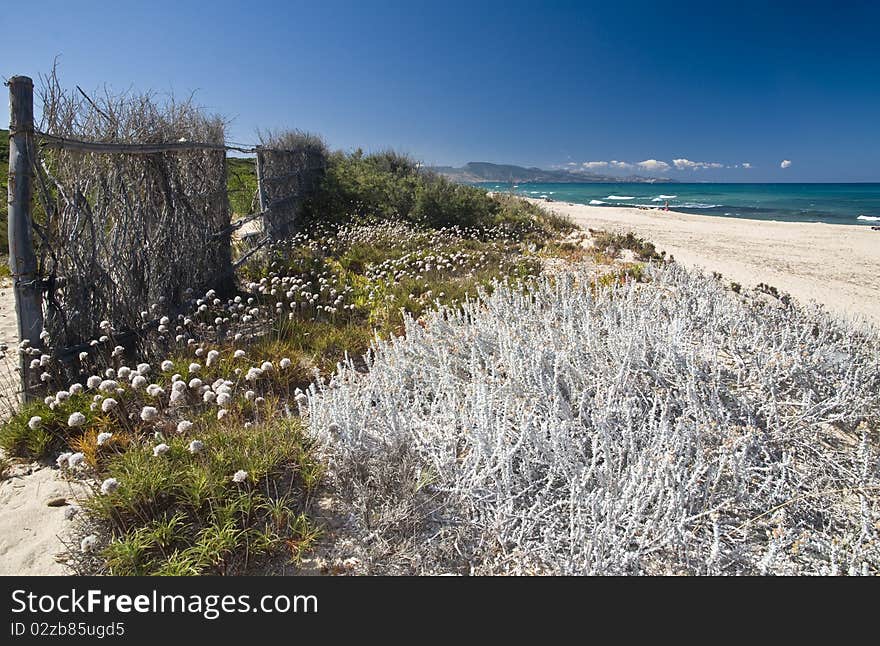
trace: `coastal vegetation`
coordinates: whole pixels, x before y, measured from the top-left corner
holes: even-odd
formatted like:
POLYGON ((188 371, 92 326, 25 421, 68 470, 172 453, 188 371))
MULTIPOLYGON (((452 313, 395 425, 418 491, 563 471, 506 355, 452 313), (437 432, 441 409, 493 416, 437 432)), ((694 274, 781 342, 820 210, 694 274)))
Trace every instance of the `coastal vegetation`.
MULTIPOLYGON (((119 574, 231 574, 302 557, 321 532, 309 513, 327 465, 301 416, 304 394, 316 380, 328 379, 343 361, 361 361, 373 341, 403 333, 406 316, 418 317, 438 306, 462 303, 500 282, 529 280, 541 271, 538 249, 570 225, 516 199, 494 203, 483 192, 420 173, 408 159, 385 153, 378 155, 336 155, 330 162, 326 180, 308 210, 301 232, 255 256, 239 270, 236 292, 222 301, 212 291, 192 301, 183 313, 163 312, 159 303, 150 307, 160 326, 144 331, 136 361, 116 341, 117 330, 105 321, 94 342, 100 352, 82 353, 73 372, 50 352, 30 351, 33 366, 40 369, 47 391, 45 399, 22 406, 0 429, 0 446, 11 455, 54 462, 66 475, 93 482, 94 495, 69 510, 75 529, 70 548, 71 564, 77 571, 119 574), (407 193, 413 194, 410 209, 401 214, 407 193)), ((246 194, 253 181, 251 162, 240 159, 229 164, 230 194, 246 194)), ((237 208, 247 211, 251 206, 241 199, 237 208)))
MULTIPOLYGON (((817 307, 801 305, 765 286, 749 291, 683 268, 636 235, 580 230, 525 200, 452 183, 396 152, 330 154, 323 181, 304 208, 299 232, 251 257, 239 270, 231 294, 199 293, 177 313, 152 303, 159 326, 143 330, 137 357, 125 351, 108 321, 95 331, 95 352, 81 354, 73 371, 49 351, 23 348, 46 385, 45 398, 18 409, 0 429, 0 445, 10 456, 52 462, 68 477, 91 482, 94 494, 70 508, 69 565, 82 574, 226 574, 294 571, 305 557, 322 562, 321 571, 372 574, 873 574, 880 572, 880 341, 874 328, 837 321, 817 307)), ((236 214, 253 212, 255 181, 251 160, 227 160, 230 201, 236 214)))

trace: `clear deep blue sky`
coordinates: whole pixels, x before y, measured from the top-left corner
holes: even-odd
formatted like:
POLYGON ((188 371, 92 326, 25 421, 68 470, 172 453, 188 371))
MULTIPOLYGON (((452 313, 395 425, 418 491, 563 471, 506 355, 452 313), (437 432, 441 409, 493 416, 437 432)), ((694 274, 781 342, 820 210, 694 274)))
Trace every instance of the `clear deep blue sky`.
POLYGON ((59 54, 61 81, 68 86, 152 89, 182 94, 194 89, 201 104, 232 119, 230 139, 253 142, 256 128, 293 127, 321 133, 333 148, 396 148, 436 165, 489 161, 545 167, 588 166, 600 172, 662 174, 679 179, 746 181, 880 181, 880 2, 619 2, 380 2, 195 2, 155 0, 143 3, 40 2, 19 13, 0 39, 0 73, 36 76, 47 71, 59 54))

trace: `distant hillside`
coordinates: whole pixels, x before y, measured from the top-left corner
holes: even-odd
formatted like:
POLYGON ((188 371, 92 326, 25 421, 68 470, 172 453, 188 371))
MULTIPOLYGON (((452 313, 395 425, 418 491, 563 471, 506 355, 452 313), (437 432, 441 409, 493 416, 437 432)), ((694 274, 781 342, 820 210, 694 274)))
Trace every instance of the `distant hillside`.
POLYGON ((632 175, 625 177, 564 170, 546 170, 534 167, 528 168, 506 164, 497 164, 486 162, 470 162, 460 168, 445 166, 437 166, 429 169, 454 181, 465 183, 494 182, 535 183, 631 182, 652 183, 666 183, 674 181, 666 178, 655 178, 632 175))

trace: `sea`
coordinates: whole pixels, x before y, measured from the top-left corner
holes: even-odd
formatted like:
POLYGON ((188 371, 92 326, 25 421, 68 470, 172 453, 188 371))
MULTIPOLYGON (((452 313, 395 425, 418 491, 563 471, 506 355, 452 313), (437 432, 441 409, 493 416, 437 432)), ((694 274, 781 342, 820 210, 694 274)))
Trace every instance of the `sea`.
POLYGON ((621 206, 663 209, 668 204, 670 210, 713 216, 796 222, 820 222, 832 224, 865 225, 880 226, 880 183, 653 183, 531 183, 515 184, 492 182, 478 184, 491 191, 512 192, 525 196, 597 206, 621 206))

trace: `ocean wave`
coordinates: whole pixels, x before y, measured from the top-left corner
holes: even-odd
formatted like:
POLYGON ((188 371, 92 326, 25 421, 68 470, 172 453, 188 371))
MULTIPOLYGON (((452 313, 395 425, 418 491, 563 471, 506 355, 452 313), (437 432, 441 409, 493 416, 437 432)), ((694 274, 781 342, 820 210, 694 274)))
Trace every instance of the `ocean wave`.
POLYGON ((858 215, 856 219, 866 221, 880 221, 880 217, 862 215, 858 215))
POLYGON ((679 197, 676 195, 665 195, 662 194, 658 195, 659 200, 660 199, 673 199, 679 197))
POLYGON ((717 208, 724 206, 720 204, 712 204, 693 202, 686 202, 681 204, 675 205, 675 208, 703 209, 717 208))
POLYGON ((592 199, 594 200, 590 200, 589 205, 603 205, 607 203, 605 202, 600 200, 592 199))
POLYGON ((634 196, 624 196, 610 195, 605 198, 606 199, 623 200, 628 200, 635 199, 634 196))

